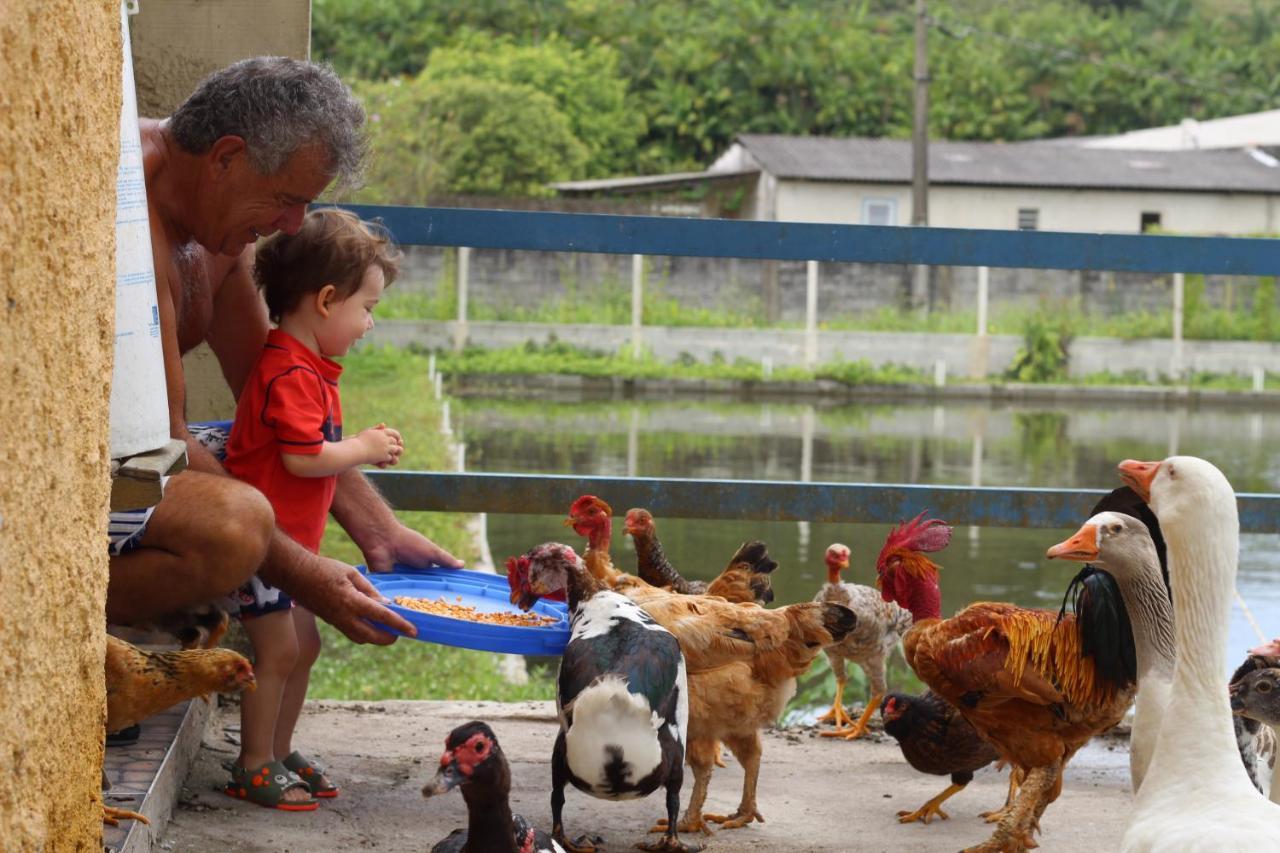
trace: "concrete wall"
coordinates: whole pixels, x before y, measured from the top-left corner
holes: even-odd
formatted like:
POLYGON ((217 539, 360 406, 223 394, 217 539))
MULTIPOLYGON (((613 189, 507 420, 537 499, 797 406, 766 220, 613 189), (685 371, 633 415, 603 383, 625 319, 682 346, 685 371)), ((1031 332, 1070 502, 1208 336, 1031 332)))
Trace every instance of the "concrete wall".
MULTIPOLYGON (((1162 229, 1179 233, 1233 235, 1273 233, 1277 230, 1276 203, 1274 196, 1223 193, 1145 192, 1034 188, 931 186, 929 196, 930 226, 987 229, 1016 229, 1020 207, 1038 209, 1040 231, 1139 233, 1142 212, 1160 212, 1162 229)), ((865 225, 861 210, 865 198, 890 199, 897 203, 897 224, 908 225, 912 211, 909 185, 779 181, 777 191, 777 219, 784 221, 823 222, 865 225)))
MULTIPOLYGON (((474 249, 469 264, 469 299, 474 317, 486 309, 532 309, 552 299, 610 299, 629 308, 631 256, 474 249)), ((1089 271, 994 269, 990 269, 990 302, 992 317, 1009 308, 1078 303, 1091 313, 1104 316, 1139 311, 1167 315, 1172 309, 1171 276, 1089 271)), ((661 293, 689 307, 762 314, 766 262, 732 259, 677 257, 647 257, 645 291, 661 293)), ((819 321, 906 305, 912 284, 909 267, 894 264, 821 264, 819 282, 819 321)), ((454 287, 454 250, 429 247, 407 247, 404 268, 391 293, 438 293, 454 287)), ((938 310, 976 311, 977 269, 966 267, 933 267, 931 305, 938 310)), ((805 313, 805 263, 777 262, 781 322, 803 323, 805 313)), ((1251 304, 1258 278, 1212 276, 1205 278, 1203 305, 1240 308, 1251 304)))
POLYGON ((101 849, 100 772, 103 750, 103 613, 107 572, 104 529, 109 494, 108 401, 114 330, 115 186, 119 141, 121 58, 119 7, 115 3, 66 0, 12 0, 0 18, 0 324, 0 437, 0 684, 0 848, 17 851, 101 849))
MULTIPOLYGON (((876 365, 904 365, 930 372, 942 360, 950 377, 998 376, 1009 367, 1024 342, 1018 335, 993 335, 981 340, 974 335, 844 331, 818 332, 817 363, 864 360, 876 365)), ((804 332, 800 330, 646 326, 643 330, 643 345, 661 359, 671 361, 685 354, 705 363, 717 359, 759 362, 767 356, 777 366, 804 364, 804 332)), ((1174 350, 1170 340, 1127 340, 1111 338, 1076 338, 1069 346, 1069 374, 1075 378, 1103 372, 1121 373, 1136 371, 1153 380, 1174 373, 1174 350)), ((489 348, 515 347, 530 341, 545 343, 553 338, 579 347, 615 352, 632 343, 630 326, 584 324, 560 325, 473 321, 467 324, 468 342, 489 348)), ((1231 341, 1194 341, 1184 341, 1182 363, 1187 371, 1250 375, 1255 367, 1280 374, 1280 344, 1231 341)), ((375 345, 450 348, 459 330, 456 323, 381 320, 368 340, 375 345)))

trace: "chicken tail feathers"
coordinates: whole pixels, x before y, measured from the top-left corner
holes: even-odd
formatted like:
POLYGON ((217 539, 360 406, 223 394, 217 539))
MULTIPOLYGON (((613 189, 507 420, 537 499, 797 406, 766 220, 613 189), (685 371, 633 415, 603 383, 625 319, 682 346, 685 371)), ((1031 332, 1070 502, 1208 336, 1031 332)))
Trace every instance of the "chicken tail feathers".
POLYGON ((1069 600, 1075 615, 1075 627, 1080 639, 1080 651, 1082 655, 1092 658, 1097 678, 1116 689, 1136 682, 1136 652, 1132 626, 1117 583, 1111 575, 1087 564, 1069 584, 1058 618, 1060 624, 1065 617, 1069 600))

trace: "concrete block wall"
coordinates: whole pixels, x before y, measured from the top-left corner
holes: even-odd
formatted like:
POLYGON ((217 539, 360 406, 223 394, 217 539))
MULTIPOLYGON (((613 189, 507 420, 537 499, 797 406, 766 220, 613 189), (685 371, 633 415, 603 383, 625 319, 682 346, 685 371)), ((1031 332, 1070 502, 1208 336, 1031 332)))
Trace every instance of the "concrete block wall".
MULTIPOLYGON (((473 249, 469 264, 469 303, 531 309, 556 297, 611 295, 619 299, 630 298, 630 256, 473 249)), ((1171 276, 1097 271, 990 269, 990 296, 992 316, 1011 306, 1058 305, 1077 302, 1090 313, 1105 316, 1140 311, 1164 315, 1172 310, 1171 276)), ((722 311, 759 312, 763 300, 764 262, 753 260, 657 256, 646 258, 646 292, 659 292, 687 306, 722 311)), ((911 268, 898 264, 821 264, 819 280, 819 318, 865 313, 907 304, 911 283, 911 268)), ((453 248, 407 247, 403 273, 395 289, 428 293, 453 286, 453 248)), ((977 269, 970 267, 939 267, 931 269, 931 303, 934 310, 976 311, 977 269)), ((777 262, 781 322, 799 323, 804 320, 806 273, 804 262, 777 262)), ((1246 277, 1212 276, 1205 280, 1203 304, 1216 307, 1245 307, 1252 304, 1259 279, 1246 277)))

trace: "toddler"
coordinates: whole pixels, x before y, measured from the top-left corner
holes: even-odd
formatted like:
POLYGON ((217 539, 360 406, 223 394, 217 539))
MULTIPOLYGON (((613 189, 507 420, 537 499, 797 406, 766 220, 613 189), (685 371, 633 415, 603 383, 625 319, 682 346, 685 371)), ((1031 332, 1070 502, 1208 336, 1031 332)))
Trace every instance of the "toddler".
MULTIPOLYGON (((399 432, 380 424, 344 440, 338 383, 342 368, 335 360, 373 327, 372 310, 397 273, 400 254, 382 229, 340 209, 309 211, 296 235, 280 233, 259 244, 253 271, 274 327, 240 396, 227 450, 226 469, 234 476, 257 487, 272 503, 278 528, 315 554, 318 550, 339 474, 358 465, 395 465, 404 449, 399 432)), ((263 806, 292 811, 314 811, 318 799, 338 796, 339 789, 320 766, 293 750, 291 739, 307 692, 310 671, 320 652, 320 639, 313 613, 295 605, 287 595, 256 577, 234 594, 232 603, 253 646, 258 689, 242 697, 241 752, 233 765, 225 793, 263 806)))

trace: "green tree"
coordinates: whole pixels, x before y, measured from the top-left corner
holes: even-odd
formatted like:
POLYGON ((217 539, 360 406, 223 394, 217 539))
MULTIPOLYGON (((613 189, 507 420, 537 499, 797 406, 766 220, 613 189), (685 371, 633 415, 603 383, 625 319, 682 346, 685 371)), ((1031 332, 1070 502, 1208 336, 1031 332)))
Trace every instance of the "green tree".
POLYGON ((466 77, 455 77, 438 81, 419 79, 362 85, 358 88, 369 109, 372 152, 368 183, 359 198, 370 203, 423 204, 438 193, 472 194, 547 195, 546 183, 580 177, 587 158, 586 147, 574 137, 568 121, 551 97, 528 86, 466 77))
POLYGON ((623 172, 634 166, 637 143, 646 131, 645 118, 628 97, 627 83, 620 75, 617 51, 603 45, 592 44, 579 48, 554 35, 538 44, 518 45, 508 37, 497 38, 483 33, 469 33, 449 46, 434 50, 422 75, 427 84, 468 77, 530 87, 552 98, 576 137, 588 150, 586 177, 600 177, 623 172))

